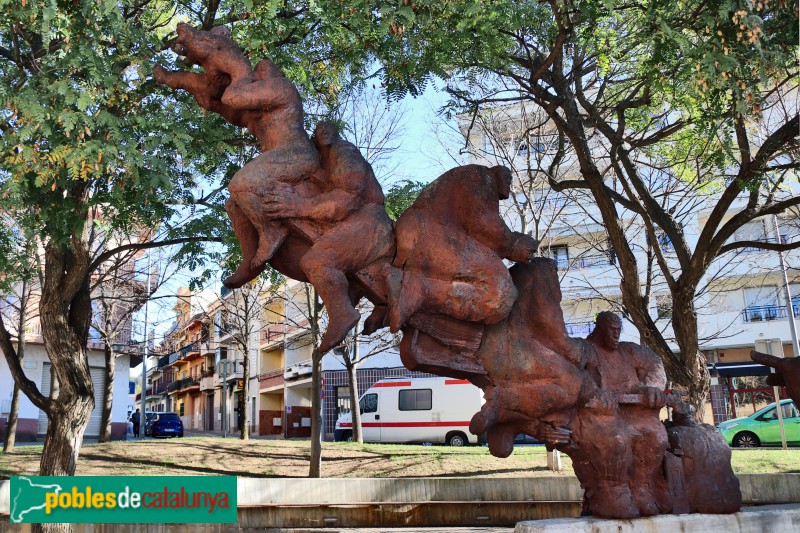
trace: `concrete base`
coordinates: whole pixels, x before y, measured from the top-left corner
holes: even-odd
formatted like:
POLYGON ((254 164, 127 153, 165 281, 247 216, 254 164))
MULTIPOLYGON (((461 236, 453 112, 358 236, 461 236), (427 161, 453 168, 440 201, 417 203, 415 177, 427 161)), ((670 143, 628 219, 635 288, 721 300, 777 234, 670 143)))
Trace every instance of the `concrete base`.
POLYGON ((683 533, 748 533, 800 531, 800 504, 786 504, 743 508, 739 513, 728 515, 696 514, 676 515, 666 515, 628 520, 600 519, 595 518, 553 519, 520 522, 516 525, 515 533, 558 533, 562 532, 579 533, 673 533, 679 531, 683 533))

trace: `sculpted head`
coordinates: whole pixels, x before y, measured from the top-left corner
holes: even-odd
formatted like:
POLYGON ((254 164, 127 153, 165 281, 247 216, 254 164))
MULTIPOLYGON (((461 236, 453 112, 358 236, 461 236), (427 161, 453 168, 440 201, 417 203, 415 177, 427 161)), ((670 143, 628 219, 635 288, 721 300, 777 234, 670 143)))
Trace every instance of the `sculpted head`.
POLYGON ((186 23, 179 23, 176 30, 178 37, 172 48, 176 53, 184 57, 184 61, 189 64, 203 66, 205 70, 218 68, 211 65, 217 61, 225 62, 226 66, 233 65, 240 69, 251 71, 250 62, 243 54, 237 43, 230 36, 230 29, 225 26, 216 26, 209 31, 199 30, 186 23), (214 57, 219 59, 213 61, 214 57))
POLYGON ((512 178, 512 173, 507 167, 498 165, 499 166, 492 167, 490 170, 494 178, 498 193, 499 199, 504 200, 509 198, 511 190, 512 178))
POLYGON ((257 79, 265 79, 281 77, 285 77, 283 71, 272 61, 268 59, 263 59, 257 63, 254 70, 257 79))
POLYGON ((609 311, 603 311, 598 314, 596 320, 595 328, 591 335, 598 341, 600 345, 609 350, 616 350, 619 344, 622 327, 622 321, 619 316, 609 311))
POLYGON ((330 146, 339 139, 339 134, 334 124, 328 121, 324 121, 317 124, 312 139, 317 148, 321 148, 330 146))

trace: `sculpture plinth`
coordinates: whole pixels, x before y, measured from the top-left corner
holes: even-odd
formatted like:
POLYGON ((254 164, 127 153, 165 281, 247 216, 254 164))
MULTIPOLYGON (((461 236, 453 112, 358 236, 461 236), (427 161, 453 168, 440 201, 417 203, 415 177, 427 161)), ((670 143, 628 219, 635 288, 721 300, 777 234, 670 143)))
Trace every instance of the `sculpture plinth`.
POLYGON ((268 264, 291 278, 312 283, 328 309, 329 325, 319 349, 324 352, 340 343, 359 318, 354 305, 364 296, 376 306, 365 327, 366 334, 384 327, 403 332, 401 358, 406 367, 469 380, 483 389, 486 403, 469 425, 474 434, 486 433, 492 455, 510 455, 516 433, 528 433, 570 456, 595 516, 621 518, 694 511, 724 513, 737 512, 742 499, 730 466, 730 452, 722 436, 712 427, 694 423, 690 409, 676 394, 665 392, 666 378, 660 359, 647 348, 619 341, 621 321, 611 313, 600 313, 595 331, 586 339, 569 338, 560 305, 561 295, 554 261, 536 257, 538 245, 533 238, 508 228, 499 214, 499 202, 509 197, 512 174, 507 168, 469 165, 452 169, 433 181, 393 226, 385 212, 383 194, 371 168, 354 145, 340 138, 331 123, 319 123, 311 139, 303 129, 303 112, 298 92, 270 60, 262 60, 254 69, 225 30, 205 32, 180 24, 175 50, 204 73, 156 71, 156 81, 191 92, 202 107, 248 129, 257 137, 263 152, 233 177, 226 207, 243 252, 244 262, 224 283, 233 289, 256 277, 268 264), (658 412, 667 404, 677 413, 670 428, 659 422, 658 412), (503 260, 517 263, 508 270, 503 260))

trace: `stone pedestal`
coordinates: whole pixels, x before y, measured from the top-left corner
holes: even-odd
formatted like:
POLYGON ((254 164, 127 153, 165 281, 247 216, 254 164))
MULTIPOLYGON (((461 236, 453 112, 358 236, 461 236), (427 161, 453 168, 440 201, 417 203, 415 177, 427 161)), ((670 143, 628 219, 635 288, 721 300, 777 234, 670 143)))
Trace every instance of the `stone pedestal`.
POLYGON ((740 512, 729 515, 696 514, 674 515, 666 515, 628 520, 587 518, 553 519, 521 522, 516 525, 515 533, 670 533, 679 532, 687 533, 707 533, 711 532, 730 533, 751 533, 800 531, 800 504, 744 507, 740 512))

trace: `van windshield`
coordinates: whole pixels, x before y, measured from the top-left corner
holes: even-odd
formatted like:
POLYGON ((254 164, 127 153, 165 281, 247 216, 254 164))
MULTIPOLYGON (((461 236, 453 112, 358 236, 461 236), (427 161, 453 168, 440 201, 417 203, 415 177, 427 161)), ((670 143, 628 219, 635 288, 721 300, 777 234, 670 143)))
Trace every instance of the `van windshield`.
POLYGON ((372 413, 377 412, 377 394, 371 393, 363 396, 359 402, 360 411, 363 415, 363 413, 372 413))

